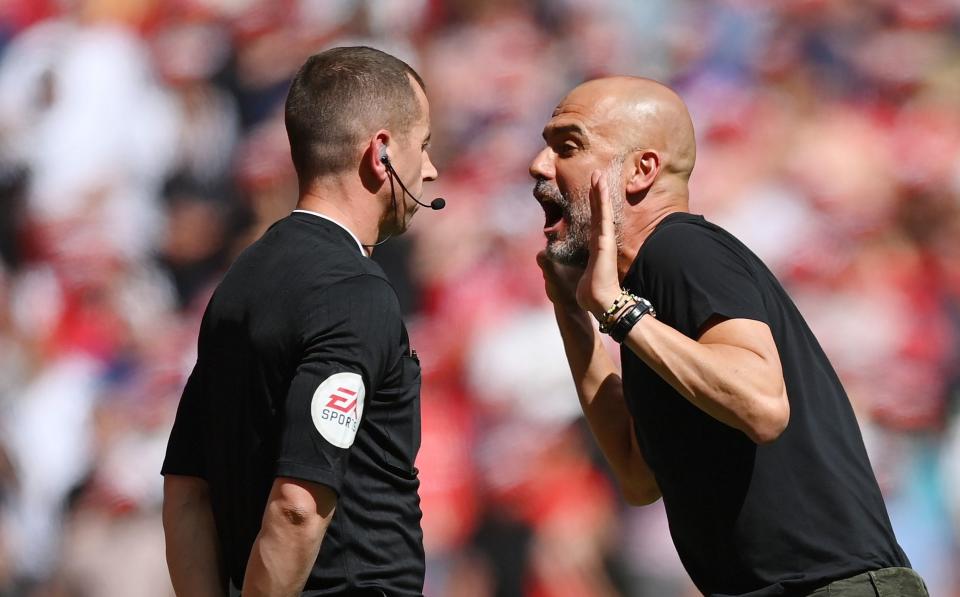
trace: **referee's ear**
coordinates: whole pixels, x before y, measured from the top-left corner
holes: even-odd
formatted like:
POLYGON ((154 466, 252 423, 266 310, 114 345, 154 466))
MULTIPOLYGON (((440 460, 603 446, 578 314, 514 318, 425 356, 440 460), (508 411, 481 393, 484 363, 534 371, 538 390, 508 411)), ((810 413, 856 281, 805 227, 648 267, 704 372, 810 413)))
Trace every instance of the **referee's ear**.
POLYGON ((361 177, 363 177, 362 170, 368 170, 370 174, 371 182, 376 181, 375 188, 377 189, 385 183, 389 175, 388 166, 388 160, 393 156, 390 156, 389 150, 392 137, 389 131, 385 129, 380 129, 369 140, 368 145, 364 153, 361 168, 361 177))

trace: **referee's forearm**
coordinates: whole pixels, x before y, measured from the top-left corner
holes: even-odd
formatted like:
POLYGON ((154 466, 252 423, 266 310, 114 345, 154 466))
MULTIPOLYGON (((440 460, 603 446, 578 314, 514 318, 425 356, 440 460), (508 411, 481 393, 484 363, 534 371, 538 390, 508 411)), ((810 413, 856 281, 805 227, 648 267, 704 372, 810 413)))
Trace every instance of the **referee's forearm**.
POLYGON ((166 547, 166 557, 171 580, 176 597, 224 597, 227 593, 226 584, 221 565, 214 521, 206 481, 200 478, 175 475, 166 475, 164 482, 164 496, 162 516, 166 547))
POLYGON ((278 528, 277 524, 262 529, 253 545, 247 565, 242 592, 245 597, 295 597, 300 595, 312 567, 317 557, 323 534, 322 530, 311 528, 278 528))
POLYGON ((265 509, 260 530, 251 550, 246 569, 242 590, 243 597, 292 597, 299 596, 317 559, 322 541, 334 513, 337 499, 336 494, 326 486, 297 479, 278 477, 274 482, 265 509))

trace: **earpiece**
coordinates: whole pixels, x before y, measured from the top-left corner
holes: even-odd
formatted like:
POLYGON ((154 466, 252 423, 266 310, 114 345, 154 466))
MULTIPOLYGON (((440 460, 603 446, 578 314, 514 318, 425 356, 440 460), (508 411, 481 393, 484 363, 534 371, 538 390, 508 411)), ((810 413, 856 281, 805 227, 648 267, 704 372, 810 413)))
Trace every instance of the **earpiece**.
POLYGON ((442 198, 436 198, 428 204, 424 203, 411 193, 407 189, 393 167, 387 154, 386 145, 381 145, 379 153, 379 159, 386 167, 391 183, 391 194, 395 202, 395 197, 393 189, 393 181, 396 180, 403 192, 411 198, 416 203, 424 207, 428 207, 434 210, 439 210, 445 208, 445 200, 442 198))

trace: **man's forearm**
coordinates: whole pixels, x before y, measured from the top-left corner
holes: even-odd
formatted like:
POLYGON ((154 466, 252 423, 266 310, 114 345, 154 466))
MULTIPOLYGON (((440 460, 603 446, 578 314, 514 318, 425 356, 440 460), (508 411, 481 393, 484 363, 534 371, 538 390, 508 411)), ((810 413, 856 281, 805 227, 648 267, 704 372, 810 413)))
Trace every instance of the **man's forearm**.
POLYGON ((242 591, 243 597, 290 597, 299 596, 319 553, 320 546, 333 514, 336 498, 332 491, 324 487, 291 480, 278 479, 274 484, 265 511, 260 531, 253 545, 247 565, 242 591))
POLYGON ((301 529, 281 523, 281 527, 274 525, 269 529, 262 529, 252 548, 246 571, 243 592, 244 597, 274 597, 299 596, 318 554, 323 534, 315 530, 301 529))
POLYGON ((226 583, 221 570, 216 530, 205 481, 199 478, 168 475, 164 482, 164 498, 162 514, 166 546, 166 555, 168 568, 175 594, 179 597, 222 597, 226 595, 226 583))
POLYGON ((633 328, 625 341, 627 346, 690 402, 717 420, 742 431, 758 444, 772 441, 784 430, 789 416, 789 406, 775 345, 765 324, 747 320, 727 320, 696 341, 652 317, 644 316, 633 328))
POLYGON ((622 380, 596 329, 586 312, 576 308, 555 307, 555 313, 568 361, 584 414, 600 448, 619 480, 625 497, 630 503, 641 504, 654 502, 660 495, 653 474, 640 453, 635 441, 631 418, 623 396, 622 380))

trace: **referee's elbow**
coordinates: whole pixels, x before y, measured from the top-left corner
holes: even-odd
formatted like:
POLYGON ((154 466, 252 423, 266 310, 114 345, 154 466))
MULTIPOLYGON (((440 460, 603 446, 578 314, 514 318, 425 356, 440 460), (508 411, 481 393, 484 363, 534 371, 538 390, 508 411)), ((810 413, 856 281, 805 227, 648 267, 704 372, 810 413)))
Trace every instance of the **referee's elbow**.
POLYGON ((312 512, 306 508, 301 507, 294 505, 280 505, 280 511, 281 515, 287 522, 293 526, 302 527, 314 521, 318 521, 322 518, 316 512, 312 512))
POLYGON ((290 529, 310 533, 318 529, 324 529, 332 516, 337 500, 336 494, 329 488, 320 484, 289 478, 279 478, 274 481, 265 514, 265 521, 268 516, 273 524, 280 524, 290 529))

